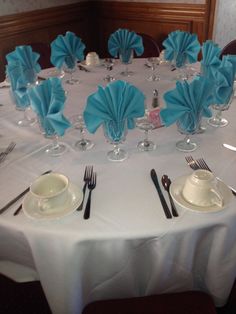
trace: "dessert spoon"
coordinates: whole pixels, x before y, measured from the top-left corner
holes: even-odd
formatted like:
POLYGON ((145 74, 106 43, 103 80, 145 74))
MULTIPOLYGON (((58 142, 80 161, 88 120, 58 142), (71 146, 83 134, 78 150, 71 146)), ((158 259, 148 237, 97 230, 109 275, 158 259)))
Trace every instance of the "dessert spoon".
POLYGON ((170 189, 171 181, 167 174, 166 176, 165 174, 164 174, 161 179, 163 187, 164 187, 168 194, 171 206, 172 215, 175 217, 178 217, 178 214, 174 203, 170 193, 170 189))

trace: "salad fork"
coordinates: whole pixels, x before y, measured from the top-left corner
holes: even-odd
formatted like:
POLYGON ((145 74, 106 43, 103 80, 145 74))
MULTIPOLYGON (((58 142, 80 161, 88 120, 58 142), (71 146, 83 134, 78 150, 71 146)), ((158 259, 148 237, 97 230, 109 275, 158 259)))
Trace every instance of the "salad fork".
MULTIPOLYGON (((196 160, 191 156, 186 156, 185 158, 189 166, 194 170, 200 169, 204 169, 209 171, 212 172, 212 171, 207 164, 203 158, 200 158, 196 160)), ((236 195, 236 190, 232 187, 228 185, 228 186, 233 194, 235 197, 236 195)), ((221 181, 223 181, 218 177, 217 177, 215 178, 221 181)))
POLYGON ((96 177, 96 173, 93 173, 91 179, 88 184, 89 194, 86 205, 84 215, 84 219, 88 219, 90 216, 91 201, 91 197, 92 191, 96 186, 96 181, 97 181, 96 177))
POLYGON ((93 166, 86 166, 85 169, 83 181, 84 181, 83 192, 83 198, 82 202, 77 209, 78 211, 83 209, 83 204, 85 196, 86 188, 88 184, 91 179, 93 172, 93 166))

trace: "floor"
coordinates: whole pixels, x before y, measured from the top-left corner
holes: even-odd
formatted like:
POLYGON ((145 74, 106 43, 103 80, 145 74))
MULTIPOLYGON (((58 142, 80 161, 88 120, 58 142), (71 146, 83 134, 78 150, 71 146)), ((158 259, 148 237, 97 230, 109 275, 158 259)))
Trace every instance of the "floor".
MULTIPOLYGON (((1 275, 0 276, 0 314, 52 314, 49 307, 40 284, 39 282, 20 283, 16 283, 1 275)), ((217 308, 217 314, 236 314, 236 283, 235 283, 230 296, 228 302, 226 306, 222 308, 217 308)))

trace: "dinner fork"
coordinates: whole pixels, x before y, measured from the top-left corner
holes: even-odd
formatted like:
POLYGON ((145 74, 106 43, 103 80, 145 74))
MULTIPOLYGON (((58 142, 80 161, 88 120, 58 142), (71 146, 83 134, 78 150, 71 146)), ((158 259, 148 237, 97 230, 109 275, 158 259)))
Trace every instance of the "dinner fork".
POLYGON ((96 186, 96 181, 97 181, 96 177, 96 173, 93 173, 91 179, 88 184, 89 194, 86 205, 84 213, 84 219, 88 219, 90 216, 91 201, 91 197, 92 191, 96 186))
POLYGON ((0 155, 0 163, 2 163, 10 152, 13 150, 16 145, 16 144, 15 142, 11 142, 5 150, 6 151, 1 152, 0 155))
POLYGON ((85 182, 83 188, 83 198, 82 202, 77 209, 78 211, 83 209, 83 204, 85 196, 86 188, 92 176, 93 172, 93 166, 86 166, 85 169, 83 181, 85 182))
MULTIPOLYGON (((185 158, 189 166, 194 170, 200 169, 204 169, 209 171, 212 172, 212 171, 207 164, 203 158, 200 158, 196 160, 191 156, 186 156, 185 158)), ((235 197, 236 195, 236 190, 230 186, 228 186, 233 194, 235 197)), ((215 177, 219 180, 222 181, 219 177, 215 177)))

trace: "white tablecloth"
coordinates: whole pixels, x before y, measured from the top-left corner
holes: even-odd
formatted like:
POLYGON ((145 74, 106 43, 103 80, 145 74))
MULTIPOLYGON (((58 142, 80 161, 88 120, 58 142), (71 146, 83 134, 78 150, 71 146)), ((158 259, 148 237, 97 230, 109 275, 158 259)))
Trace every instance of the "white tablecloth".
MULTIPOLYGON (((92 195, 91 219, 83 220, 83 212, 75 212, 68 216, 57 220, 40 222, 26 217, 22 212, 17 216, 12 216, 19 203, 13 206, 0 216, 0 260, 20 264, 36 271, 50 306, 54 314, 79 314, 85 305, 94 300, 139 296, 195 289, 206 291, 212 295, 216 305, 223 305, 226 301, 235 278, 236 270, 236 198, 232 198, 231 205, 219 212, 201 214, 178 208, 180 216, 171 220, 166 219, 158 196, 150 177, 150 169, 155 168, 159 177, 166 173, 173 179, 192 172, 185 162, 185 154, 176 150, 175 143, 184 136, 178 133, 175 125, 150 132, 150 138, 158 145, 154 152, 138 152, 136 146, 138 141, 143 137, 143 133, 137 129, 129 131, 123 147, 129 152, 129 158, 120 164, 107 161, 106 153, 111 148, 105 139, 101 128, 93 135, 87 134, 96 144, 92 150, 80 153, 74 149, 74 144, 79 137, 79 130, 69 129, 63 139, 68 146, 68 152, 60 157, 47 157, 42 148, 50 142, 41 135, 37 125, 26 128, 19 128, 15 122, 23 113, 16 111, 10 99, 8 89, 0 89, 0 133, 0 148, 4 149, 11 140, 18 142, 16 148, 0 166, 1 179, 0 184, 1 197, 0 208, 23 190, 40 174, 49 169, 64 173, 74 183, 82 187, 85 165, 93 165, 98 177, 97 186, 92 195)), ((195 135, 199 146, 192 154, 195 158, 204 157, 216 174, 226 183, 235 186, 236 153, 221 147, 224 142, 236 145, 236 101, 224 114, 229 120, 229 126, 222 128, 215 128, 208 126, 204 134, 195 135)), ((103 80, 107 70, 103 67, 95 67, 88 72, 80 71, 76 74, 81 80, 80 84, 64 86, 68 92, 65 108, 65 116, 69 117, 82 112, 88 95, 96 91, 98 84, 106 84, 103 80)), ((130 67, 135 72, 133 76, 127 79, 142 90, 147 97, 147 107, 151 104, 153 88, 160 90, 160 101, 163 106, 161 95, 164 91, 174 86, 175 71, 171 72, 168 66, 162 65, 158 68, 161 79, 158 83, 145 80, 151 71, 144 66, 144 59, 135 60, 130 67)), ((123 79, 119 74, 123 66, 116 64, 113 73, 117 79, 123 79)))

